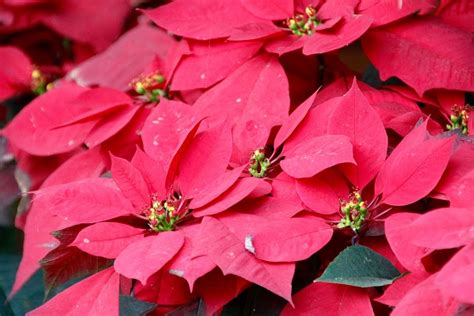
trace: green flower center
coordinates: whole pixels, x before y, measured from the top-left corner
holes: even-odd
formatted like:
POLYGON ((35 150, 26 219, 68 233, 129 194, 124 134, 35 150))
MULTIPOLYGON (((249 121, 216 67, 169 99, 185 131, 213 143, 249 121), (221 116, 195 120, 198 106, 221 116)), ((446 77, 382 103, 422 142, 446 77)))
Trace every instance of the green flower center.
POLYGON ((178 222, 184 218, 189 212, 187 208, 183 205, 182 201, 181 196, 173 196, 173 197, 166 200, 157 200, 156 198, 152 198, 151 204, 149 208, 144 211, 145 216, 148 221, 148 225, 153 231, 160 232, 167 231, 171 231, 175 229, 178 222))
POLYGON ((316 32, 316 27, 322 22, 316 18, 316 9, 311 5, 305 8, 305 14, 298 14, 292 17, 287 19, 286 24, 293 34, 298 36, 311 35, 316 32))
POLYGON ((359 191, 355 190, 349 197, 348 201, 341 201, 341 205, 340 209, 343 217, 338 224, 337 227, 342 229, 343 228, 350 227, 355 233, 359 232, 364 222, 368 215, 368 210, 366 206, 366 202, 362 198, 359 191))
POLYGON ((52 88, 53 88, 53 84, 52 83, 48 83, 46 77, 39 69, 35 67, 32 72, 31 75, 31 89, 34 94, 39 95, 40 95, 46 92, 52 88))
POLYGON ((469 132, 468 122, 470 109, 467 105, 462 106, 454 105, 452 109, 453 114, 450 115, 450 124, 446 125, 447 130, 460 130, 462 134, 467 135, 469 132))
POLYGON ((133 80, 130 84, 137 94, 142 95, 146 97, 148 101, 153 102, 157 102, 163 97, 168 97, 168 92, 165 86, 166 78, 157 71, 147 75, 143 75, 133 80))
POLYGON ((266 176, 271 163, 269 159, 265 156, 265 154, 263 150, 257 149, 252 155, 250 161, 250 165, 248 170, 250 174, 254 177, 258 178, 262 178, 266 176))

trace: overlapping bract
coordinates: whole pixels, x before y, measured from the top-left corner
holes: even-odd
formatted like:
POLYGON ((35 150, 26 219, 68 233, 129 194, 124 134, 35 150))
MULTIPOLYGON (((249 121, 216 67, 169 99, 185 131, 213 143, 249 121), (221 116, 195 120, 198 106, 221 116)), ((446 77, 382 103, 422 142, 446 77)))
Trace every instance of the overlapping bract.
MULTIPOLYGON (((458 20, 451 15, 462 2, 408 1, 312 1, 178 0, 144 11, 139 20, 112 44, 129 8, 126 4, 104 22, 103 37, 78 38, 92 3, 69 0, 60 9, 51 5, 46 12, 14 0, 0 6, 0 13, 31 17, 29 23, 0 28, 0 33, 32 27, 36 21, 82 45, 88 44, 97 54, 88 52, 86 61, 60 65, 52 78, 46 66, 36 63, 34 54, 11 45, 0 48, 0 57, 12 65, 0 70, 0 100, 40 93, 0 132, 7 140, 21 170, 29 175, 31 202, 28 212, 16 223, 25 230, 24 254, 11 295, 17 291, 40 266, 53 286, 81 275, 91 275, 58 295, 30 314, 119 313, 119 294, 158 304, 156 314, 192 307, 195 300, 203 299, 206 315, 222 311, 226 304, 255 284, 275 296, 282 314, 370 315, 392 311, 394 315, 430 313, 440 315, 463 311, 473 304, 473 197, 474 168, 472 136, 474 129, 464 92, 474 92, 471 21, 462 14, 458 20), (334 279, 329 284, 316 280, 352 242, 363 245, 382 256, 404 275, 386 281, 378 291, 334 279)), ((344 269, 344 260, 337 260, 337 269, 344 269)))

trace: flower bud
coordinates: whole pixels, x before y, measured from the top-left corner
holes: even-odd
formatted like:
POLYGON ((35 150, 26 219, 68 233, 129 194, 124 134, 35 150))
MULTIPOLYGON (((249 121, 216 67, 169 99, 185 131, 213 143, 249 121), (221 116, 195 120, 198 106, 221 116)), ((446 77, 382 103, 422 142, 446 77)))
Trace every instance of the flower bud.
POLYGON ((311 18, 315 17, 316 13, 316 9, 312 6, 310 5, 306 7, 305 10, 306 15, 311 18))

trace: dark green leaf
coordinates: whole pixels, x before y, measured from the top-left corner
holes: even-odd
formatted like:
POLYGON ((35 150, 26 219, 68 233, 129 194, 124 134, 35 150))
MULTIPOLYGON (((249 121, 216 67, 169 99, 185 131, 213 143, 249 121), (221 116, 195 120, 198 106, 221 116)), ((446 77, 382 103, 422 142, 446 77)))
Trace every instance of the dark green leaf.
POLYGON ((343 250, 329 265, 321 276, 314 281, 321 282, 343 284, 363 288, 387 285, 392 283, 396 279, 400 277, 401 273, 385 258, 367 247, 358 245, 354 245, 343 250))
POLYGON ((136 315, 138 316, 145 315, 157 307, 157 304, 152 303, 138 300, 132 296, 120 295, 120 303, 119 301, 120 309, 120 315, 136 315))
POLYGON ((0 315, 4 316, 13 315, 24 315, 31 310, 37 307, 43 303, 44 287, 42 280, 42 272, 39 271, 33 275, 30 279, 10 301, 6 302, 5 300, 11 289, 14 281, 17 268, 20 261, 20 255, 10 254, 0 254, 0 315))
POLYGON ((173 311, 167 313, 166 315, 169 316, 182 316, 187 315, 198 316, 202 316, 206 315, 205 310, 205 305, 203 299, 199 299, 197 300, 190 303, 191 304, 182 305, 173 311))
POLYGON ((97 257, 88 254, 81 251, 75 247, 68 247, 61 245, 48 253, 40 262, 40 264, 44 271, 44 278, 46 289, 46 297, 48 297, 51 290, 67 281, 86 276, 99 271, 111 265, 112 264, 111 260, 105 258, 97 257))

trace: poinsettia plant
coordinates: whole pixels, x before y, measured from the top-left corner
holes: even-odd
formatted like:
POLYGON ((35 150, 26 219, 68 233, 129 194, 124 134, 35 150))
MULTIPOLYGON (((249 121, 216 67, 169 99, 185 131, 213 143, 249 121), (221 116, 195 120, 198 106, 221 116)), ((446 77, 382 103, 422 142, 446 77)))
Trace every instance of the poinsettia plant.
POLYGON ((10 0, 0 5, 0 59, 6 63, 0 70, 1 121, 2 156, 14 157, 21 196, 15 223, 24 232, 23 255, 7 300, 12 300, 38 269, 43 271, 47 300, 28 315, 213 315, 218 314, 347 315, 471 315, 474 309, 474 151, 472 109, 474 85, 474 17, 470 0, 379 1, 373 0, 199 0, 94 2, 80 0, 27 2, 10 0), (46 44, 40 49, 38 33, 46 44), (68 286, 54 296, 55 288, 68 286))

